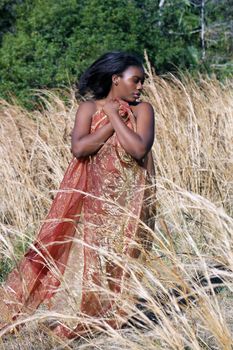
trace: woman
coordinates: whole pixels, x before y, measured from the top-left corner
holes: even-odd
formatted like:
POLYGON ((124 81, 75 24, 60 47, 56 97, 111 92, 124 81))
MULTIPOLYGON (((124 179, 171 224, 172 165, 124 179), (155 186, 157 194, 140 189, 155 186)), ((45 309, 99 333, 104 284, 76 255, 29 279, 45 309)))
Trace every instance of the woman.
MULTIPOLYGON (((6 328, 10 321, 20 319, 20 315, 31 313, 40 305, 47 310, 54 311, 72 317, 48 325, 58 336, 71 338, 80 336, 91 330, 96 319, 96 327, 103 324, 116 328, 121 328, 130 312, 122 303, 129 295, 131 271, 127 267, 131 259, 146 262, 147 251, 151 249, 152 235, 140 225, 140 220, 153 229, 155 190, 153 183, 155 172, 151 150, 154 140, 154 113, 150 103, 137 101, 142 90, 144 79, 144 70, 141 61, 134 55, 119 51, 106 53, 97 59, 81 76, 78 87, 79 95, 89 98, 79 104, 72 134, 71 150, 73 155, 47 217, 39 232, 33 245, 28 250, 19 264, 9 275, 2 288, 2 299, 4 303, 4 318, 1 325, 6 328)), ((136 294, 132 292, 133 302, 136 294)))

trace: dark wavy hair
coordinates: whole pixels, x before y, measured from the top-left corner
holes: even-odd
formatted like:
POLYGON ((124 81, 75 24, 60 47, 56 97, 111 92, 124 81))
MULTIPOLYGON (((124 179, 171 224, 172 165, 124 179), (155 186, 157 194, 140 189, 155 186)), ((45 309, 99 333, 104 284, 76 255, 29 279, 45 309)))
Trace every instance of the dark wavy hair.
POLYGON ((87 68, 76 83, 76 93, 75 91, 76 98, 81 97, 88 95, 92 95, 95 99, 99 99, 103 98, 107 96, 111 88, 112 82, 112 74, 121 74, 130 66, 136 66, 140 67, 144 72, 143 64, 140 58, 136 54, 120 51, 111 51, 103 54, 87 68))

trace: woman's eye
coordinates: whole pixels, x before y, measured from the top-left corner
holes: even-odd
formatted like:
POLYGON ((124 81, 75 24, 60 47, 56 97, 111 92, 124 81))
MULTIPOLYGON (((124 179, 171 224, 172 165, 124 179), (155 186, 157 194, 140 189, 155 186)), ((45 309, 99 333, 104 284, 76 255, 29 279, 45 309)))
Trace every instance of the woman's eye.
MULTIPOLYGON (((135 80, 136 85, 139 81, 140 80, 135 80)), ((141 81, 142 86, 144 83, 144 81, 141 81)))

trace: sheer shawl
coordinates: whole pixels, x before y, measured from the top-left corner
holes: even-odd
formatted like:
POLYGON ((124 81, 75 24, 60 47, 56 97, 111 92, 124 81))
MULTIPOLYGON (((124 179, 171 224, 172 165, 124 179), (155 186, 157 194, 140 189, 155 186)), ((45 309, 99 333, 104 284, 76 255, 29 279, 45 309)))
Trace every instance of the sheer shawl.
MULTIPOLYGON (((152 237, 139 228, 139 218, 145 222, 151 215, 150 206, 145 205, 145 196, 151 187, 146 187, 150 178, 146 168, 125 151, 114 132, 103 145, 96 154, 78 159, 73 157, 68 166, 48 214, 34 241, 21 260, 9 274, 1 289, 1 295, 5 320, 2 324, 4 326, 21 315, 31 313, 42 304, 49 310, 65 312, 69 311, 73 315, 85 315, 104 318, 106 322, 114 327, 120 327, 123 321, 123 316, 127 313, 120 303, 116 295, 123 299, 123 294, 128 292, 127 285, 130 273, 127 269, 127 258, 140 258, 145 259, 145 251, 151 248, 152 237), (74 303, 68 306, 67 299, 67 289, 72 295, 74 303)), ((69 323, 60 324, 53 330, 60 336, 73 338, 83 327, 74 320, 69 323)), ((128 103, 119 99, 120 105, 119 113, 128 127, 136 132, 136 119, 128 103)), ((91 134, 110 121, 102 109, 96 111, 92 117, 91 134)))

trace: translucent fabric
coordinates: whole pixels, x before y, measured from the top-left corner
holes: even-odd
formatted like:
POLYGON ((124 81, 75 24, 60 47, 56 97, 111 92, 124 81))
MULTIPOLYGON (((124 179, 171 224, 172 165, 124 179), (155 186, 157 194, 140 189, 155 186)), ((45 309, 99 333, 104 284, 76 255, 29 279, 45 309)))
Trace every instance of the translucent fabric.
MULTIPOLYGON (((146 262, 146 251, 151 249, 152 236, 139 225, 139 218, 153 229, 153 220, 151 207, 147 202, 146 198, 152 198, 150 191, 156 190, 151 186, 150 175, 145 167, 146 159, 140 163, 124 150, 114 132, 95 154, 78 159, 73 157, 70 162, 47 216, 33 243, 16 267, 10 273, 1 288, 2 318, 2 328, 21 315, 32 314, 39 306, 44 309, 80 318, 65 319, 53 328, 53 332, 61 337, 73 338, 88 328, 84 321, 89 317, 104 322, 114 328, 119 328, 127 318, 127 307, 122 304, 130 293, 130 272, 127 266, 129 259, 139 259, 146 262)), ((119 99, 120 105, 119 113, 128 127, 136 132, 136 119, 128 103, 119 99)), ((101 108, 92 117, 91 134, 110 121, 107 116, 101 108)), ((132 290, 132 301, 135 294, 132 290)))

